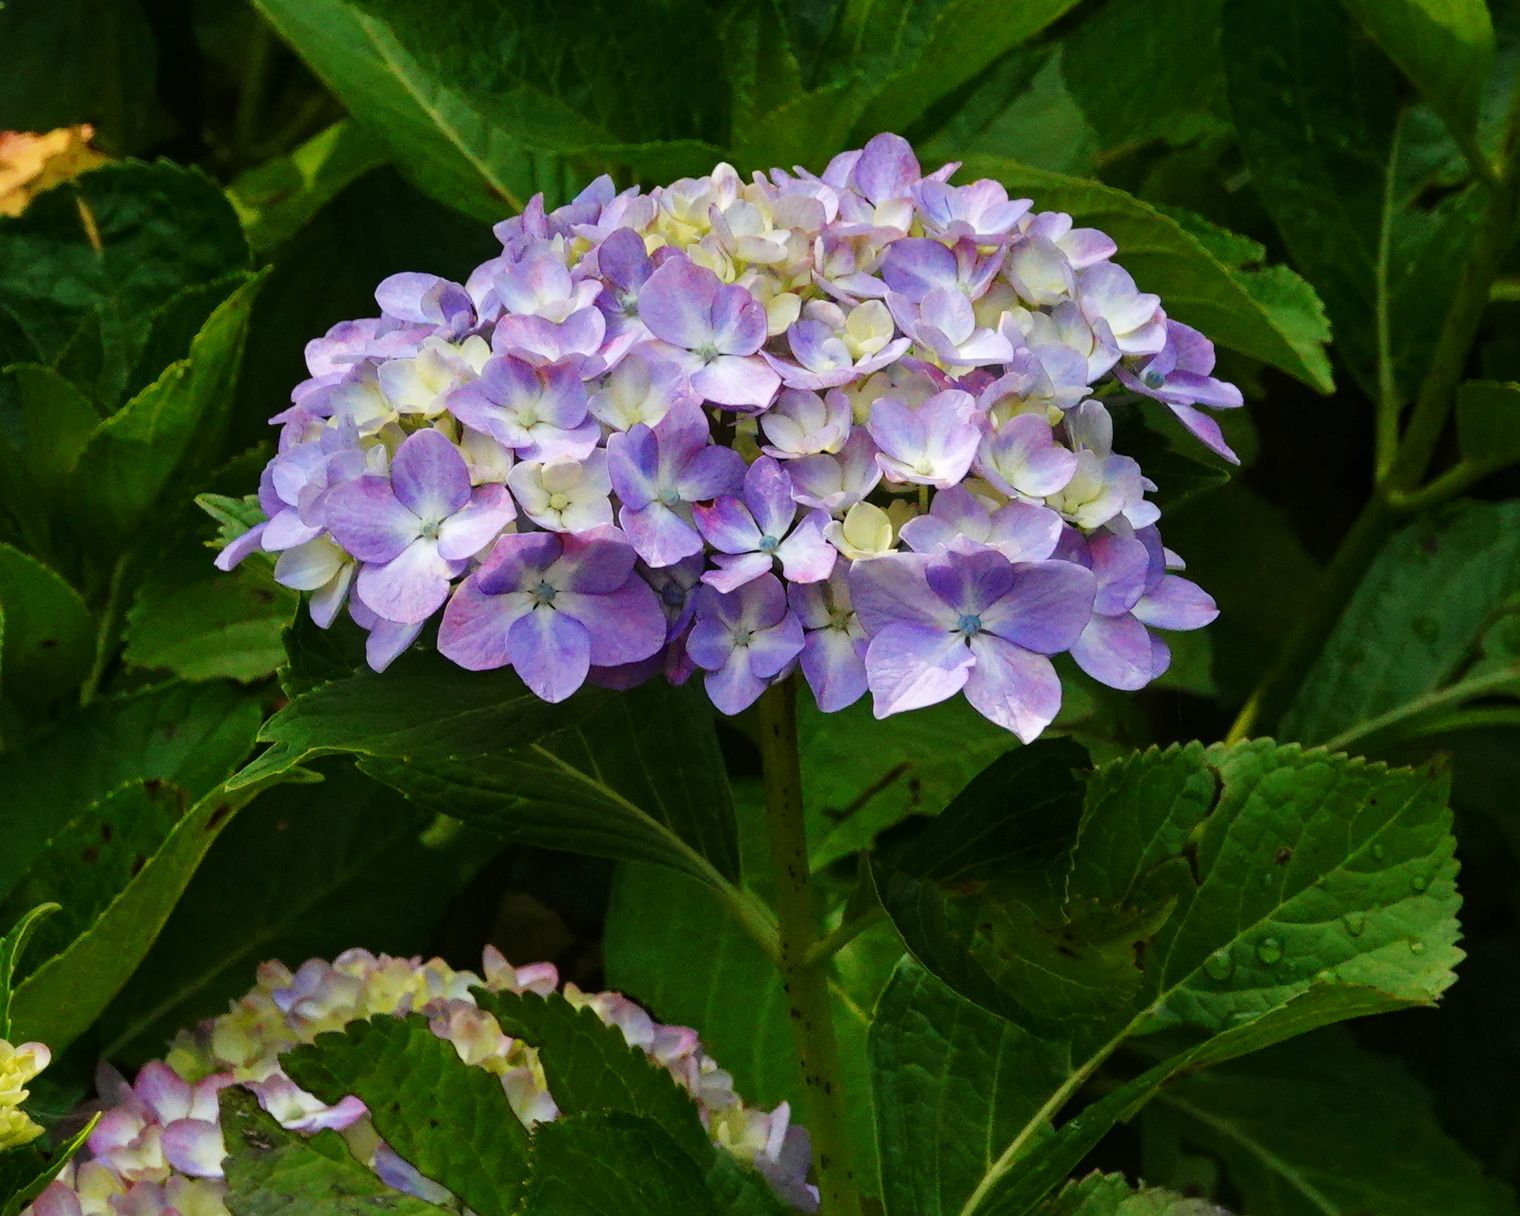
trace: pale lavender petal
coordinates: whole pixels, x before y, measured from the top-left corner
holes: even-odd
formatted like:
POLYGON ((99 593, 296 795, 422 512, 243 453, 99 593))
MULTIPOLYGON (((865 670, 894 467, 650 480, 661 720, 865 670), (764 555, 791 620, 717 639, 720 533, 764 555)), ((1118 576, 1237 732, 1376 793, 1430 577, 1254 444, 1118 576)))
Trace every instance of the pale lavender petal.
POLYGON ((827 628, 815 630, 807 634, 801 658, 801 667, 820 709, 826 713, 836 712, 854 703, 867 691, 866 670, 862 645, 843 630, 827 628))
POLYGON ((781 384, 779 375, 761 358, 754 356, 721 355, 694 372, 690 378, 691 387, 706 400, 721 405, 759 411, 770 403, 781 384))
POLYGON ((747 655, 742 649, 729 651, 721 664, 714 668, 708 668, 704 680, 704 687, 710 701, 721 713, 731 716, 739 713, 754 703, 766 689, 768 683, 753 672, 747 655))
POLYGON ((736 555, 721 553, 714 556, 715 568, 705 572, 702 577, 703 582, 724 593, 734 592, 748 583, 769 573, 773 566, 773 558, 768 553, 752 552, 736 555))
POLYGON ((871 560, 854 562, 849 571, 850 594, 858 618, 868 633, 875 634, 894 624, 906 623, 948 630, 954 628, 957 616, 930 588, 925 575, 928 559, 916 554, 893 554, 871 560))
POLYGON ((592 595, 608 594, 622 586, 635 569, 636 553, 616 531, 609 526, 586 533, 564 536, 563 553, 546 571, 546 577, 553 586, 569 591, 592 595))
MULTIPOLYGON (((974 660, 961 635, 911 624, 891 624, 873 636, 867 649, 866 662, 868 684, 873 696, 873 712, 877 718, 938 703, 951 697, 965 686, 974 660)), ((884 559, 856 565, 874 566, 884 559)))
POLYGON ((675 486, 684 502, 696 502, 712 500, 721 495, 738 493, 747 470, 743 457, 733 449, 713 444, 702 448, 685 463, 676 479, 675 486))
POLYGON ((971 640, 971 649, 975 656, 975 665, 965 686, 966 699, 987 719, 1013 732, 1026 745, 1038 737, 1059 712, 1061 701, 1061 683, 1049 659, 991 635, 981 634, 971 640))
POLYGON ((726 355, 746 356, 756 354, 765 341, 767 333, 767 322, 765 310, 746 288, 736 283, 720 287, 713 300, 711 314, 713 340, 717 350, 726 355))
POLYGON ((800 622, 789 610, 778 623, 754 632, 748 643, 749 661, 754 674, 766 679, 771 679, 778 675, 797 658, 804 648, 804 635, 800 622))
POLYGON ((640 557, 651 567, 662 568, 702 552, 703 540, 693 526, 662 502, 654 502, 640 508, 621 507, 619 518, 620 525, 640 557))
POLYGON ((1080 635, 1089 620, 1096 591, 1096 582, 1091 572, 1080 566, 1065 561, 1043 561, 1016 566, 1013 589, 1008 596, 981 614, 983 627, 1020 647, 1045 654, 1056 654, 1068 649, 1080 635))
POLYGON ((623 504, 625 512, 630 508, 638 509, 648 506, 660 492, 658 481, 660 447, 653 430, 642 422, 623 432, 614 432, 606 441, 607 469, 613 489, 623 504))
POLYGON ((666 644, 667 622, 654 591, 639 577, 631 575, 622 587, 612 592, 590 595, 569 591, 559 592, 554 603, 556 610, 581 622, 590 635, 590 662, 598 666, 614 666, 637 662, 655 654, 666 644))
POLYGON ((925 577, 931 589, 955 614, 980 616, 987 613, 1010 592, 1015 582, 1014 567, 1001 553, 986 547, 962 551, 952 550, 928 563, 925 569, 925 577))
POLYGON ((652 273, 640 289, 638 301, 638 316, 656 337, 684 349, 696 349, 713 341, 711 309, 722 283, 712 271, 694 265, 683 257, 672 257, 652 273))
POLYGON ((418 539, 410 544, 400 555, 388 562, 362 566, 355 584, 356 593, 370 609, 388 620, 409 623, 424 621, 443 605, 448 596, 450 579, 459 568, 439 556, 437 541, 418 539))
POLYGON ((781 562, 784 575, 790 582, 803 584, 820 582, 828 578, 834 567, 839 552, 826 540, 825 531, 831 520, 826 512, 815 511, 808 514, 775 550, 775 557, 781 562))
POLYGON ((261 549, 262 536, 267 525, 261 522, 228 543, 218 554, 213 563, 217 569, 227 573, 234 568, 250 554, 261 549))
POLYGON ((1102 684, 1117 689, 1131 691, 1144 687, 1152 679, 1153 657, 1150 634, 1134 616, 1127 614, 1116 616, 1094 616, 1071 650, 1072 658, 1083 671, 1102 684))
POLYGON ((464 507, 470 499, 471 487, 468 467, 457 447, 438 431, 428 429, 414 433, 401 444, 391 464, 392 485, 397 500, 422 520, 440 521, 464 507))
POLYGON ((438 651, 456 664, 469 670, 486 670, 508 666, 511 660, 507 645, 508 630, 517 619, 531 610, 532 598, 526 591, 497 595, 486 595, 480 588, 476 577, 472 576, 457 588, 444 611, 438 635, 438 651))
POLYGON ((377 619, 369 631, 366 641, 366 662, 373 671, 382 672, 407 649, 420 633, 423 626, 423 622, 405 623, 377 619))
POLYGON ((762 534, 748 508, 737 497, 725 496, 709 504, 699 504, 694 509, 694 520, 703 537, 717 550, 724 553, 747 553, 758 549, 762 539, 762 534))
POLYGON ((1213 451, 1230 462, 1238 465, 1240 461, 1238 456, 1224 439, 1221 428, 1215 419, 1190 405, 1169 403, 1169 408, 1188 430, 1213 451))
POLYGON ((1094 612, 1102 616, 1117 616, 1127 614, 1143 593, 1150 566, 1150 556, 1144 544, 1139 540, 1110 533, 1101 533, 1089 539, 1089 547, 1093 570, 1097 583, 1097 593, 1094 603, 1094 612))
POLYGON ((917 302, 933 291, 955 287, 958 279, 958 266, 953 252, 939 241, 922 238, 909 238, 893 242, 888 248, 881 265, 881 275, 889 287, 912 302, 917 302))
POLYGON ((796 509, 790 477, 782 463, 770 456, 760 456, 749 468, 744 478, 743 500, 762 536, 780 540, 795 519, 796 509))
POLYGON ((222 1177, 222 1162, 227 1155, 220 1127, 217 1123, 198 1119, 180 1119, 171 1123, 163 1129, 161 1142, 165 1160, 173 1168, 191 1177, 218 1178, 222 1177))
POLYGON ((399 502, 387 477, 368 475, 334 488, 324 496, 321 506, 322 521, 341 547, 359 560, 369 562, 386 562, 398 556, 422 534, 418 517, 399 502))
POLYGON ((890 133, 881 133, 874 137, 864 146, 851 174, 851 183, 873 204, 909 196, 913 188, 922 178, 920 166, 910 144, 903 137, 890 133))
POLYGON ((589 671, 591 650, 590 632, 581 622, 552 608, 540 607, 519 617, 508 630, 507 645, 514 668, 527 686, 544 701, 555 703, 565 700, 581 687, 589 671))
POLYGON ((531 532, 511 534, 499 538, 471 580, 478 583, 482 592, 491 595, 530 589, 542 580, 543 571, 559 558, 564 550, 564 538, 555 533, 531 532))
POLYGON ((1161 580, 1159 586, 1147 594, 1135 605, 1134 614, 1142 622, 1155 628, 1184 631, 1200 628, 1212 622, 1218 615, 1218 609, 1213 598, 1191 581, 1169 574, 1161 580))
POLYGON ((474 556, 487 546, 516 516, 515 506, 505 487, 492 483, 476 488, 466 506, 443 522, 438 533, 438 553, 445 560, 463 560, 474 556))

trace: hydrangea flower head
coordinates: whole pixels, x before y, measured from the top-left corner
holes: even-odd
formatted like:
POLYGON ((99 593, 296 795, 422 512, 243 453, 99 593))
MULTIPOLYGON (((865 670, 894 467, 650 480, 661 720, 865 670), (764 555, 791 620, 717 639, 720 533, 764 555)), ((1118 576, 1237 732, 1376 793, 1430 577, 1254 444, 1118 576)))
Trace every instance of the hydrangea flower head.
POLYGON ((552 212, 539 199, 494 229, 503 249, 459 283, 420 273, 394 275, 377 289, 378 316, 339 324, 307 348, 310 378, 296 387, 258 497, 267 521, 233 542, 218 561, 226 569, 258 548, 278 555, 276 579, 311 593, 313 619, 326 628, 343 608, 370 634, 369 662, 382 669, 436 619, 438 650, 467 669, 511 667, 545 700, 563 700, 589 679, 612 687, 700 673, 716 707, 734 714, 798 669, 826 712, 869 694, 880 717, 963 693, 980 712, 1028 741, 1050 724, 1062 701, 1056 654, 1112 688, 1137 689, 1164 672, 1170 652, 1156 631, 1200 628, 1215 617, 1214 604, 1161 545, 1144 470, 1113 445, 1112 408, 1167 411, 1214 452, 1234 460, 1211 410, 1242 405, 1240 390, 1214 376, 1214 348, 1200 332, 1178 322, 1117 263, 1115 242, 987 181, 953 184, 953 164, 925 175, 907 142, 884 133, 816 173, 774 170, 745 181, 729 166, 658 189, 617 192, 606 177, 552 212))
MULTIPOLYGON (((811 1161, 807 1132, 792 1123, 786 1103, 768 1112, 746 1106, 734 1091, 732 1079, 704 1051, 694 1030, 655 1023, 644 1010, 616 992, 586 993, 560 979, 552 963, 515 968, 488 946, 481 973, 454 970, 438 960, 396 958, 352 949, 331 962, 312 959, 294 971, 275 961, 259 968, 257 986, 222 1015, 178 1036, 165 1059, 148 1063, 130 1082, 106 1065, 98 1078, 103 1112, 81 1152, 25 1212, 29 1216, 228 1216, 218 1092, 233 1085, 248 1089, 272 1118, 289 1130, 310 1134, 326 1129, 339 1131, 355 1155, 392 1188, 435 1203, 454 1205, 454 1198, 395 1153, 376 1133, 364 1103, 352 1094, 329 1106, 301 1089, 279 1067, 280 1054, 361 1019, 423 1013, 433 1033, 453 1046, 463 1063, 497 1075, 514 1114, 527 1127, 559 1117, 535 1047, 507 1036, 475 1002, 471 989, 547 995, 557 990, 577 1008, 587 1008, 667 1071, 691 1096, 711 1140, 760 1172, 787 1207, 816 1211, 817 1192, 806 1180, 811 1161)), ((46 1051, 31 1043, 8 1058, 46 1061, 46 1051)), ((7 1063, 0 1061, 0 1085, 5 1084, 7 1063)))

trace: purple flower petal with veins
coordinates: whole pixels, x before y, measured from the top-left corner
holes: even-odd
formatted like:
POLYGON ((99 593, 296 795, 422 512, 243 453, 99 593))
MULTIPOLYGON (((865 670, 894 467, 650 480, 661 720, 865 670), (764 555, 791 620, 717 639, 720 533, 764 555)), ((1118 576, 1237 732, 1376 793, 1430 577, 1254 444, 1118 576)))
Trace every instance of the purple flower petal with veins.
POLYGON ((685 645, 690 656, 706 673, 704 683, 710 699, 722 713, 733 715, 750 706, 771 682, 781 675, 804 649, 803 627, 788 606, 786 593, 776 576, 766 573, 726 594, 708 585, 697 590, 695 619, 685 645))

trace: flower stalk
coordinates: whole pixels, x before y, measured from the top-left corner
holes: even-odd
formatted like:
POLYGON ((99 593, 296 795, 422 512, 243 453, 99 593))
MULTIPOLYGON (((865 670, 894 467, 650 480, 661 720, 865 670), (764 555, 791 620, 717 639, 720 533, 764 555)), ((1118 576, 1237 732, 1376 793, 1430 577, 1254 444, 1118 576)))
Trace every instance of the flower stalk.
POLYGON ((859 1216, 862 1211, 858 1179, 843 1109, 838 1047, 827 980, 828 956, 814 953, 819 940, 807 851, 796 718, 795 675, 767 689, 759 698, 759 741, 763 766, 769 839, 777 889, 776 906, 779 922, 779 967, 787 1000, 803 1094, 803 1119, 810 1133, 823 1216, 859 1216))

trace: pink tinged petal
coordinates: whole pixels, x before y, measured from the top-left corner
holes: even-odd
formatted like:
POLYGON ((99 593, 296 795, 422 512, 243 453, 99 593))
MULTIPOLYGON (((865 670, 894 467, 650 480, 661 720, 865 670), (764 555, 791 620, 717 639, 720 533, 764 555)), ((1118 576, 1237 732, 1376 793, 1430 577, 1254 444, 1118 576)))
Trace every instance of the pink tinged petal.
POLYGON ((228 573, 250 554, 261 549, 263 535, 267 525, 261 522, 229 542, 218 554, 213 564, 215 568, 228 573))
POLYGON ((1240 464, 1239 458, 1224 439, 1221 428, 1216 420, 1190 405, 1170 403, 1169 408, 1190 432, 1213 451, 1233 464, 1240 464))
POLYGON ((150 1108, 159 1123, 166 1124, 189 1116, 193 1100, 192 1086, 165 1063, 154 1061, 144 1066, 137 1075, 133 1088, 136 1096, 150 1108))
POLYGON ((1118 616, 1094 616, 1071 650, 1071 656, 1081 669, 1098 682, 1116 689, 1131 691, 1144 687, 1152 679, 1153 657, 1150 635, 1144 626, 1130 614, 1118 616))
POLYGON ((982 625, 987 630, 1023 648, 1045 654, 1056 654, 1068 649, 1078 638, 1090 619, 1097 583, 1089 570, 1070 562, 1044 561, 1014 566, 1015 577, 1013 589, 1008 596, 981 614, 982 625))
POLYGON ((619 522, 640 557, 653 568, 664 568, 702 551, 704 542, 693 526, 662 503, 656 502, 635 510, 625 506, 620 511, 619 522))
POLYGON ((873 696, 873 711, 878 720, 899 712, 920 708, 946 700, 965 687, 974 659, 960 634, 909 624, 892 624, 873 636, 867 649, 866 662, 868 685, 873 696))
POLYGON ((507 644, 508 632, 512 624, 531 609, 532 599, 525 591, 491 596, 480 589, 476 577, 472 576, 456 589, 444 612, 438 635, 438 649, 445 657, 467 670, 487 670, 507 666, 511 662, 507 644))
POLYGON ((1183 631, 1201 628, 1218 617, 1218 609, 1213 598, 1191 581, 1169 574, 1163 578, 1158 586, 1139 600, 1134 609, 1135 616, 1142 622, 1155 628, 1183 631))
POLYGON ((1013 732, 1026 745, 1036 739, 1057 715, 1061 704, 1061 684, 1053 665, 1044 655, 1036 654, 991 635, 981 634, 971 640, 971 650, 975 657, 975 665, 965 686, 966 699, 987 719, 1013 732))
POLYGON ((47 1186, 33 1202, 28 1210, 29 1216, 83 1216, 77 1192, 61 1181, 55 1181, 47 1186))
POLYGON ((707 401, 730 407, 760 410, 768 405, 780 387, 780 377, 762 358, 751 356, 722 355, 694 371, 690 378, 691 387, 707 401))
POLYGON ((926 579, 927 558, 917 554, 892 554, 871 560, 853 563, 848 572, 850 595, 858 618, 868 633, 874 634, 894 624, 909 623, 948 631, 954 628, 958 615, 932 591, 926 579))
POLYGON ((222 1177, 222 1162, 227 1155, 221 1130, 217 1123, 194 1119, 181 1119, 165 1127, 161 1142, 165 1159, 175 1169, 192 1177, 217 1178, 222 1177))
POLYGON ((828 578, 834 568, 839 553, 827 540, 825 530, 831 522, 827 512, 815 511, 808 514, 776 549, 775 556, 781 563, 784 576, 790 582, 803 584, 820 582, 828 578))
POLYGON ((837 712, 854 703, 867 691, 866 671, 862 646, 844 630, 828 628, 811 631, 806 637, 800 666, 820 708, 825 713, 837 712))
POLYGON ((507 644, 513 666, 526 685, 543 700, 554 703, 567 699, 584 683, 590 667, 591 634, 581 622, 550 607, 539 607, 515 620, 508 631, 507 644))
POLYGON ((713 341, 711 310, 722 285, 716 274, 681 257, 672 257, 663 263, 645 282, 639 292, 638 311, 640 319, 656 337, 684 349, 696 349, 713 341))
POLYGON ((723 354, 744 356, 756 354, 768 336, 765 308, 742 286, 735 284, 721 287, 714 298, 711 311, 711 324, 714 346, 723 354))
POLYGON ((699 504, 694 509, 694 519, 699 530, 708 543, 720 552, 737 554, 752 552, 758 548, 762 539, 762 534, 748 508, 737 497, 725 496, 709 504, 699 504))
POLYGON ((770 573, 774 564, 771 554, 756 552, 735 555, 718 553, 714 559, 716 568, 707 570, 702 576, 702 581, 723 593, 733 592, 754 580, 770 573))
POLYGON ((505 487, 494 483, 479 487, 474 491, 468 504, 445 521, 438 531, 438 554, 449 561, 469 559, 487 546, 516 515, 514 504, 505 487))
POLYGON ((637 662, 655 655, 666 643, 667 622, 653 589, 636 575, 630 574, 626 583, 616 591, 594 595, 565 591, 556 596, 554 606, 557 611, 581 622, 590 635, 590 662, 598 666, 608 667, 637 662))
POLYGON ((727 653, 723 662, 715 668, 709 668, 704 679, 704 687, 710 701, 721 713, 731 716, 739 713, 754 703, 766 689, 768 683, 752 671, 747 655, 743 649, 735 649, 727 653))
POLYGON ((414 433, 399 446, 391 466, 392 487, 399 502, 421 519, 437 522, 460 510, 470 499, 470 480, 468 467, 457 447, 439 431, 427 429, 414 433))
POLYGON ((545 579, 555 588, 591 595, 601 595, 613 592, 625 583, 634 570, 636 553, 616 531, 609 526, 585 534, 564 536, 562 554, 545 571, 545 579))
POLYGON ((374 672, 382 672, 409 647, 421 632, 423 622, 404 623, 378 619, 366 638, 366 663, 374 672))
POLYGON ((334 488, 322 499, 321 512, 323 521, 339 545, 354 557, 367 562, 386 562, 395 558, 421 535, 421 524, 417 516, 399 501, 387 477, 367 475, 334 488))
POLYGON ((450 580, 460 567, 440 557, 437 541, 420 539, 413 542, 400 555, 388 562, 377 564, 366 564, 360 569, 355 586, 356 593, 366 606, 380 616, 395 622, 416 623, 424 621, 440 608, 448 597, 450 580))

